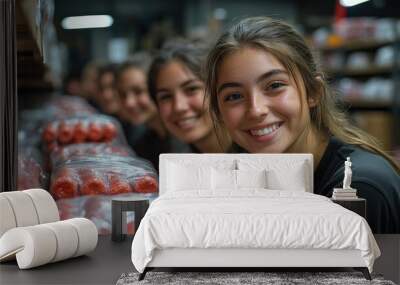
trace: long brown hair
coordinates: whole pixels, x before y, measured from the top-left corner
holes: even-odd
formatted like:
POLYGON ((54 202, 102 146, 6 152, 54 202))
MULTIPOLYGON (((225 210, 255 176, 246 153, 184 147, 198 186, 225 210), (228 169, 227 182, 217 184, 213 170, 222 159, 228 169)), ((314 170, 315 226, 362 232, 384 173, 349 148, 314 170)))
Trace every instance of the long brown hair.
POLYGON ((209 98, 210 111, 216 128, 221 128, 223 124, 217 101, 217 76, 219 66, 226 55, 246 47, 252 47, 266 51, 276 57, 288 71, 298 87, 304 86, 303 90, 308 98, 314 98, 317 103, 315 107, 310 108, 311 123, 316 127, 317 131, 335 136, 346 143, 355 145, 383 156, 390 162, 399 174, 400 168, 392 158, 383 151, 375 138, 350 123, 345 113, 339 106, 338 96, 330 89, 323 73, 320 69, 310 49, 302 36, 298 33, 288 24, 278 20, 266 17, 256 17, 245 19, 236 24, 221 36, 210 51, 206 64, 206 93, 209 98))

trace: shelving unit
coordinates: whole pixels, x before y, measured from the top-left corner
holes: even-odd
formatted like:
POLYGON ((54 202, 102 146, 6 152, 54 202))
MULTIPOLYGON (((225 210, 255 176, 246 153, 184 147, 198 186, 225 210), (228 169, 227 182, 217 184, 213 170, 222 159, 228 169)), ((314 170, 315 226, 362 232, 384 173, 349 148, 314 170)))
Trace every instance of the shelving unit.
POLYGON ((391 74, 393 71, 393 66, 379 66, 371 65, 370 67, 362 69, 349 68, 339 69, 326 69, 325 71, 328 75, 337 77, 338 76, 360 77, 365 76, 375 76, 391 74))
POLYGON ((15 22, 14 24, 15 14, 15 0, 2 0, 0 4, 0 66, 1 70, 0 75, 0 134, 2 139, 0 141, 0 192, 12 189, 16 189, 17 181, 17 91, 17 77, 16 64, 17 60, 16 49, 15 22))
POLYGON ((18 89, 19 93, 51 92, 54 88, 53 84, 46 76, 48 69, 45 63, 44 56, 46 49, 43 32, 44 28, 44 24, 40 1, 41 0, 21 0, 16 2, 16 23, 17 45, 18 89))
POLYGON ((392 40, 376 40, 371 39, 367 40, 354 40, 346 42, 343 42, 342 44, 335 46, 322 46, 318 48, 321 52, 325 52, 342 50, 346 51, 351 50, 362 50, 375 49, 383 46, 395 44, 398 41, 392 40))
POLYGON ((34 0, 1 0, 0 5, 0 66, 1 70, 0 75, 0 134, 3 139, 0 142, 0 191, 12 191, 17 189, 18 163, 18 143, 17 139, 18 135, 17 122, 18 107, 24 103, 21 94, 30 93, 35 93, 39 94, 53 90, 53 84, 46 78, 48 68, 44 62, 45 47, 43 35, 43 29, 46 27, 42 15, 42 8, 46 1, 34 0))
POLYGON ((322 60, 329 55, 333 53, 340 53, 345 56, 345 63, 350 53, 364 51, 373 54, 381 47, 388 46, 392 46, 395 51, 395 62, 388 66, 378 66, 374 64, 364 68, 350 68, 345 66, 342 68, 332 68, 326 67, 324 71, 332 83, 336 82, 340 79, 345 78, 355 79, 364 82, 373 77, 390 78, 394 83, 392 98, 388 99, 380 99, 376 98, 372 99, 355 98, 343 96, 343 100, 345 104, 349 109, 354 120, 359 126, 379 139, 388 152, 400 147, 400 67, 400 63, 397 59, 399 56, 400 39, 396 40, 379 41, 373 40, 356 40, 344 42, 340 46, 330 47, 325 46, 317 48, 322 60))

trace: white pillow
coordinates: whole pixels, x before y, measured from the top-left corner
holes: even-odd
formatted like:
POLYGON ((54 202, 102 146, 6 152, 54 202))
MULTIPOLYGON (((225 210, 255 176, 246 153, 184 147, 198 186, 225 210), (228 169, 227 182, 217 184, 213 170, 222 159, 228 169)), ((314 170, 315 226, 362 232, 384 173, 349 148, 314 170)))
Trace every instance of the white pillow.
POLYGON ((213 167, 212 170, 212 186, 213 190, 217 190, 220 189, 232 191, 237 189, 237 187, 236 170, 226 169, 217 169, 213 167))
POLYGON ((167 187, 168 191, 182 191, 196 189, 211 189, 211 167, 205 166, 191 166, 189 167, 181 164, 169 163, 168 166, 168 171, 169 175, 167 179, 167 187))
POLYGON ((305 174, 304 163, 298 164, 294 167, 289 170, 279 169, 272 169, 267 171, 267 182, 268 189, 278 190, 301 191, 306 192, 307 186, 308 185, 307 181, 307 177, 305 174))
POLYGON ((290 157, 282 158, 277 157, 273 159, 242 159, 238 160, 238 169, 243 170, 258 171, 265 168, 266 172, 267 188, 277 190, 312 191, 312 181, 310 181, 310 168, 308 162, 305 160, 292 160, 290 157))
POLYGON ((236 170, 237 178, 237 184, 238 188, 267 188, 267 180, 266 171, 265 169, 263 170, 236 170))

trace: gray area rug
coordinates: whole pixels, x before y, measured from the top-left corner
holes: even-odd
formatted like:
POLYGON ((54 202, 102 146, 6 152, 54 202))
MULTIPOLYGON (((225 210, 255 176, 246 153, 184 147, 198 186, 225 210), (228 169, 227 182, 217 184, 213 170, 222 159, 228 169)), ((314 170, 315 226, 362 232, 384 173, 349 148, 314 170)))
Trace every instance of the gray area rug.
POLYGON ((211 284, 215 285, 220 284, 226 285, 237 284, 265 284, 270 285, 281 284, 285 285, 300 284, 324 284, 331 285, 364 284, 395 285, 393 281, 384 280, 382 276, 372 274, 373 281, 366 280, 361 272, 148 272, 144 280, 138 281, 139 273, 132 273, 122 274, 116 284, 119 285, 126 285, 141 284, 139 285, 152 284, 162 285, 165 284, 179 285, 194 284, 211 284))

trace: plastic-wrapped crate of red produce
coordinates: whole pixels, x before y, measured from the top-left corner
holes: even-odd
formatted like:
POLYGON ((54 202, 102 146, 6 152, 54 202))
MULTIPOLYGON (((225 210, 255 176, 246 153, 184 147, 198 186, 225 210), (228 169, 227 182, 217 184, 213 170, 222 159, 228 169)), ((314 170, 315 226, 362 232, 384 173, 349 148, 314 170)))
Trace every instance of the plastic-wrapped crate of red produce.
POLYGON ((55 144, 58 146, 62 146, 79 143, 102 142, 108 143, 127 144, 121 127, 118 121, 111 117, 103 115, 92 115, 90 116, 76 116, 52 121, 45 124, 42 130, 42 140, 47 149, 54 150, 55 144))
POLYGON ((96 114, 97 112, 85 99, 74 96, 62 95, 53 97, 48 103, 45 107, 47 112, 51 112, 52 116, 57 119, 73 116, 80 115, 87 115, 96 114))
POLYGON ((51 152, 51 164, 55 166, 68 160, 77 160, 81 158, 84 159, 90 156, 91 157, 108 155, 126 157, 131 157, 135 154, 133 150, 127 145, 117 145, 106 143, 84 143, 80 144, 74 144, 63 146, 57 147, 57 149, 51 152))
MULTIPOLYGON (((146 195, 134 193, 129 193, 127 194, 121 194, 113 196, 98 195, 96 196, 84 196, 66 199, 61 199, 56 201, 59 211, 61 220, 69 219, 79 217, 84 217, 89 219, 94 222, 100 235, 111 234, 112 220, 111 211, 112 199, 115 197, 124 197, 129 198, 144 197, 148 198, 151 203, 156 197, 155 193, 146 195)), ((126 212, 127 226, 127 234, 131 235, 135 232, 134 219, 134 212, 126 212)))
POLYGON ((40 152, 35 148, 27 146, 19 146, 18 157, 18 174, 17 189, 22 190, 34 188, 48 188, 48 178, 45 171, 44 171, 40 152))
POLYGON ((155 170, 149 161, 139 158, 131 156, 121 156, 113 154, 103 154, 98 156, 92 155, 85 156, 79 155, 70 157, 63 162, 57 161, 54 166, 51 180, 50 191, 53 195, 55 199, 70 198, 78 196, 95 195, 113 195, 125 193, 157 193, 158 189, 157 175, 155 170))

